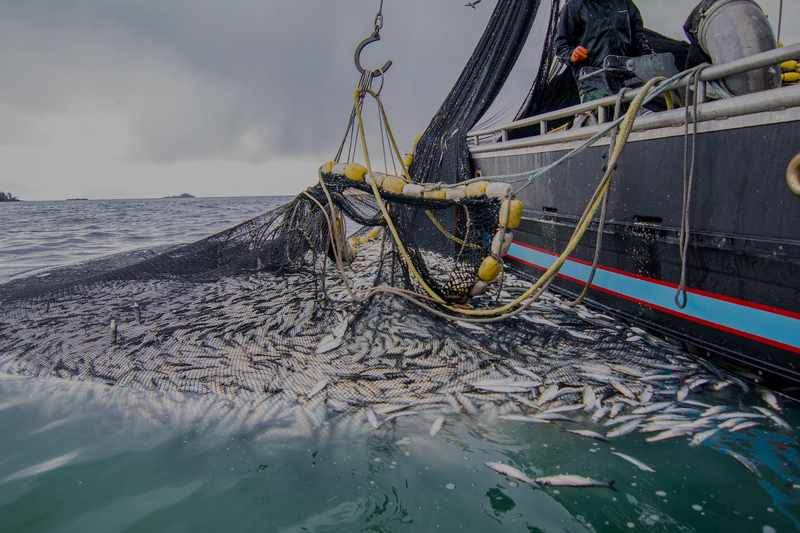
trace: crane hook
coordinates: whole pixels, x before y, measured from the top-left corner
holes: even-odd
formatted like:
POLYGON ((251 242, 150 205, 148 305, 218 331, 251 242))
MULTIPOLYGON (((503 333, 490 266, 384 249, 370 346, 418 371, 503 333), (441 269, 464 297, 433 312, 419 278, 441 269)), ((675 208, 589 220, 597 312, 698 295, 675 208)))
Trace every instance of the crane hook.
MULTIPOLYGON (((376 30, 369 36, 360 42, 356 47, 354 57, 356 67, 362 75, 368 72, 361 64, 361 55, 364 48, 370 44, 377 42, 381 40, 380 34, 376 25, 376 30)), ((382 76, 389 70, 392 65, 392 61, 388 60, 381 68, 370 71, 373 78, 377 78, 382 76)))

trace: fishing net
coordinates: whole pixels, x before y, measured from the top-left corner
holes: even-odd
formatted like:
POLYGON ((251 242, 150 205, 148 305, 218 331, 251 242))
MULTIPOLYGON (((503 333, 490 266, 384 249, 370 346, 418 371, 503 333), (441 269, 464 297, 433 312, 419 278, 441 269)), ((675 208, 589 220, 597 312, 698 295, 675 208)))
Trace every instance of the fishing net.
POLYGON ((453 183, 470 179, 474 174, 466 138, 466 133, 473 128, 491 106, 514 67, 527 39, 540 4, 540 0, 499 0, 480 40, 453 88, 425 131, 416 149, 411 175, 419 182, 443 181, 453 183))
MULTIPOLYGON (((429 435, 442 428, 443 415, 462 413, 547 424, 566 413, 612 438, 636 431, 664 431, 647 439, 655 441, 693 434, 713 423, 699 408, 720 411, 744 403, 750 386, 731 373, 689 355, 677 345, 546 293, 533 301, 530 280, 502 269, 502 259, 521 211, 508 184, 463 180, 469 176, 463 133, 480 114, 525 38, 538 2, 501 0, 472 60, 418 148, 413 181, 397 147, 373 81, 382 73, 364 73, 337 157, 320 168, 319 182, 286 204, 228 230, 193 243, 120 254, 87 263, 50 270, 0 286, 0 373, 85 381, 175 395, 179 404, 189 395, 211 395, 229 404, 246 406, 248 419, 279 429, 322 430, 334 416, 357 428, 393 427, 396 419, 414 416, 437 416, 429 435), (364 102, 369 95, 377 102, 379 134, 384 171, 372 167, 364 127, 364 102), (525 313, 511 313, 499 321, 475 321, 468 312, 496 307, 500 301, 525 302, 525 313), (612 429, 599 426, 624 420, 622 413, 635 415, 633 420, 612 429), (657 411, 670 422, 643 418, 657 411), (690 408, 662 400, 676 397, 690 408), (460 110, 449 117, 448 107, 458 105, 460 110)), ((787 424, 771 412, 758 414, 764 423, 786 428, 787 424)))

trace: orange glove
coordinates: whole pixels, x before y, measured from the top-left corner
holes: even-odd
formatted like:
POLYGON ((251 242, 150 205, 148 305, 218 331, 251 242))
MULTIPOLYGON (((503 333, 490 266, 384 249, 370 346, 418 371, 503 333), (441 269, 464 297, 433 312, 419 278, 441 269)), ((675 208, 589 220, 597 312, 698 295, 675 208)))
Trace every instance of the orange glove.
POLYGON ((573 51, 570 59, 573 64, 577 64, 582 62, 588 59, 589 55, 589 50, 582 46, 577 46, 573 51))

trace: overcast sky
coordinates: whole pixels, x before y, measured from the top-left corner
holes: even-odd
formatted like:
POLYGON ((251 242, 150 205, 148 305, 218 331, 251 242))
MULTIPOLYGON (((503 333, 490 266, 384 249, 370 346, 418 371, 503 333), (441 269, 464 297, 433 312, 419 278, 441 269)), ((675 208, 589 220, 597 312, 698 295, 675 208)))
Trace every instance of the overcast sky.
MULTIPOLYGON (((316 168, 335 151, 348 115, 356 73, 352 63, 352 46, 370 31, 377 1, 365 0, 0 0, 0 191, 9 191, 25 199, 149 197, 185 192, 201 195, 294 194, 315 181, 316 168)), ((408 150, 412 136, 425 127, 468 58, 494 6, 494 0, 484 0, 475 11, 464 6, 465 0, 386 0, 384 41, 369 48, 364 62, 377 65, 389 57, 395 61, 383 94, 403 148, 408 150)), ((642 0, 638 3, 650 13, 648 25, 677 35, 687 12, 659 6, 695 3, 681 0, 642 0)), ((799 2, 788 0, 791 22, 800 18, 799 2)), ((776 13, 777 0, 764 0, 763 5, 776 13)))

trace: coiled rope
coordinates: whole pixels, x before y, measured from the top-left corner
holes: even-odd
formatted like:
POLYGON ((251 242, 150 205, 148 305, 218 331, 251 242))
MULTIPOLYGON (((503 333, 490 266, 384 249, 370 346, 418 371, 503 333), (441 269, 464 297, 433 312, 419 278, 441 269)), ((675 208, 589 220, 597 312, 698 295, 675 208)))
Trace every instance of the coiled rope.
POLYGON ((601 206, 607 194, 616 171, 617 165, 634 125, 636 118, 646 99, 657 83, 661 82, 664 78, 657 78, 651 80, 640 89, 621 121, 605 173, 583 213, 565 249, 547 271, 522 294, 510 302, 493 308, 483 309, 471 309, 448 304, 430 287, 415 267, 383 200, 381 192, 374 180, 369 178, 373 173, 363 119, 363 103, 365 95, 370 95, 376 102, 379 110, 385 121, 387 133, 393 148, 398 152, 394 136, 379 95, 371 90, 357 90, 354 96, 358 132, 368 171, 368 180, 377 204, 382 214, 396 246, 411 275, 428 297, 445 310, 456 315, 447 317, 456 320, 466 318, 496 318, 509 315, 533 297, 541 294, 542 287, 550 283, 558 273, 569 256, 574 252, 601 206))

